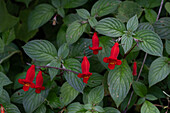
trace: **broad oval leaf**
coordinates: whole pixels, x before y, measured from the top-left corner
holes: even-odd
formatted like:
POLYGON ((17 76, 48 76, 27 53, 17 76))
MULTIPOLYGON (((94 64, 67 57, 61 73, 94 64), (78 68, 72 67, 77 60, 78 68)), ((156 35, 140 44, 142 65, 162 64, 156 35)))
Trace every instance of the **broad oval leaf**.
POLYGON ((48 21, 49 21, 56 11, 55 11, 56 9, 52 6, 48 4, 41 4, 35 7, 35 8, 30 14, 28 18, 28 27, 30 31, 33 30, 34 30, 40 27, 48 21))
POLYGON ((165 7, 165 8, 170 15, 170 2, 166 2, 165 7))
POLYGON ((0 102, 1 104, 5 104, 10 103, 10 98, 8 92, 6 90, 2 89, 2 94, 0 94, 0 102))
POLYGON ((85 30, 87 25, 87 23, 83 24, 78 21, 73 22, 67 29, 66 34, 66 40, 68 44, 72 44, 76 42, 78 40, 85 30))
POLYGON ((8 104, 4 104, 3 106, 5 109, 7 113, 21 113, 19 109, 17 108, 18 107, 13 104, 7 103, 8 104))
POLYGON ((93 76, 90 77, 87 84, 89 87, 95 87, 100 85, 100 83, 101 85, 104 77, 101 75, 97 73, 93 73, 93 76))
POLYGON ((170 55, 170 40, 167 39, 165 43, 166 52, 170 55))
POLYGON ((135 0, 139 5, 146 8, 151 8, 149 9, 160 6, 161 0, 135 0))
POLYGON ((150 67, 148 78, 149 82, 149 87, 150 87, 166 78, 170 72, 170 65, 168 65, 168 58, 166 57, 161 57, 159 58, 158 58, 152 62, 151 66, 150 67))
POLYGON ((15 33, 13 28, 8 30, 2 34, 2 38, 4 42, 5 45, 7 45, 12 42, 15 38, 15 33))
POLYGON ((26 112, 27 113, 31 113, 32 112, 40 106, 45 100, 48 94, 48 90, 45 90, 43 91, 39 94, 36 93, 34 89, 32 89, 27 92, 26 93, 23 98, 23 105, 26 112))
POLYGON ((99 17, 107 15, 114 12, 114 10, 115 12, 117 8, 120 3, 120 1, 118 0, 98 0, 93 6, 91 10, 91 15, 94 16, 99 16, 99 17))
POLYGON ((90 17, 90 13, 85 9, 78 9, 76 10, 79 16, 85 19, 88 19, 90 17))
MULTIPOLYGON (((83 83, 82 79, 77 77, 77 74, 76 74, 72 72, 64 72, 64 76, 69 84, 75 89, 80 92, 83 93, 83 90, 85 86, 85 83, 83 83)), ((81 71, 81 65, 79 61, 75 59, 69 58, 71 59, 66 59, 64 62, 64 68, 72 70, 72 71, 81 72, 80 69, 81 71)))
POLYGON ((89 0, 61 0, 61 6, 65 8, 75 8, 79 6, 81 6, 87 2, 89 0))
POLYGON ((132 85, 135 92, 135 93, 141 97, 144 97, 147 93, 147 88, 143 83, 139 82, 135 82, 137 81, 133 82, 133 84, 132 85))
POLYGON ((62 59, 64 59, 68 56, 69 52, 69 48, 67 44, 68 43, 63 43, 65 44, 61 45, 58 51, 58 57, 62 59))
POLYGON ((70 86, 68 82, 65 82, 62 86, 60 90, 61 94, 60 95, 60 101, 65 105, 67 105, 71 102, 78 96, 79 92, 76 90, 71 86, 70 86))
POLYGON ((131 32, 135 31, 138 27, 138 18, 136 14, 135 16, 134 16, 128 20, 127 25, 127 30, 131 32))
POLYGON ((148 22, 142 22, 144 23, 140 23, 138 26, 137 31, 142 30, 150 30, 154 31, 154 29, 152 25, 153 24, 151 24, 148 22))
POLYGON ((109 91, 117 107, 118 107, 125 98, 127 95, 130 89, 130 86, 132 83, 133 76, 130 68, 126 61, 127 60, 123 60, 121 65, 117 66, 116 66, 114 70, 110 70, 108 76, 108 81, 109 91))
POLYGON ((84 106, 79 103, 79 102, 75 102, 71 104, 67 107, 68 112, 71 113, 78 113, 76 112, 81 111, 85 108, 82 107, 84 106))
POLYGON ((125 53, 132 47, 133 42, 133 38, 130 34, 130 36, 126 34, 124 34, 121 39, 121 43, 124 50, 124 54, 125 53))
POLYGON ((170 39, 169 35, 170 37, 170 17, 164 17, 155 22, 154 26, 153 24, 156 33, 163 39, 170 39))
POLYGON ((97 32, 99 32, 101 34, 112 37, 118 37, 123 35, 123 31, 127 30, 125 28, 125 26, 122 22, 115 18, 113 18, 107 17, 109 18, 105 18, 99 21, 95 28, 97 32))
MULTIPOLYGON (((56 75, 58 74, 59 70, 60 69, 49 68, 49 70, 48 68, 51 80, 53 80, 56 75)), ((61 66, 61 62, 57 60, 53 60, 47 65, 50 66, 60 68, 61 66)))
POLYGON ((104 108, 105 112, 106 113, 122 113, 120 111, 112 107, 106 107, 104 108))
POLYGON ((155 22, 157 17, 157 13, 152 9, 145 9, 145 15, 146 21, 147 19, 150 23, 154 23, 155 22))
POLYGON ((94 88, 89 92, 88 97, 88 103, 94 105, 92 104, 97 104, 101 102, 104 97, 104 87, 103 86, 99 86, 94 88))
POLYGON ((11 97, 11 101, 15 103, 22 104, 24 95, 25 95, 25 93, 23 89, 21 89, 19 90, 14 93, 13 94, 11 97))
POLYGON ((50 42, 46 40, 34 40, 32 41, 31 41, 24 45, 23 48, 26 54, 33 59, 37 61, 52 61, 57 55, 57 51, 53 44, 50 42))
POLYGON ((137 34, 134 36, 137 40, 138 39, 142 41, 143 42, 139 42, 139 48, 146 52, 146 53, 157 56, 162 56, 163 48, 162 40, 160 38, 157 34, 152 31, 148 30, 141 30, 135 33, 137 34))
POLYGON ((34 113, 46 113, 46 107, 43 103, 34 113))
POLYGON ((141 113, 160 113, 157 107, 148 101, 145 101, 141 108, 141 113))
POLYGON ((0 72, 0 79, 1 83, 0 81, 0 86, 4 86, 8 85, 12 83, 10 79, 9 81, 9 79, 4 73, 0 72))

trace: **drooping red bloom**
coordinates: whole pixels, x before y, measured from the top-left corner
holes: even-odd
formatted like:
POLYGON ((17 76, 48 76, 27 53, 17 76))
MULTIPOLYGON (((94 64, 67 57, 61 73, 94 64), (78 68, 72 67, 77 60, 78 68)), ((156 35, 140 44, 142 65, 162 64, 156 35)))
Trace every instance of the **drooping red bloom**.
POLYGON ((103 47, 99 47, 99 40, 97 34, 97 32, 94 32, 94 34, 92 38, 92 47, 89 46, 89 49, 93 50, 93 54, 98 54, 98 51, 103 49, 101 48, 103 47))
POLYGON ((26 76, 26 78, 24 79, 18 79, 18 81, 19 83, 24 85, 23 88, 24 91, 28 91, 29 89, 29 87, 34 88, 35 84, 33 82, 35 75, 35 65, 31 65, 31 66, 28 70, 26 76))
POLYGON ((1 105, 3 104, 0 104, 1 106, 1 113, 5 113, 5 110, 3 106, 1 105))
POLYGON ((109 63, 108 66, 109 69, 114 69, 115 67, 115 65, 121 65, 122 62, 120 62, 122 61, 117 59, 117 58, 119 54, 119 44, 116 42, 112 48, 111 51, 110 57, 106 57, 102 60, 106 63, 109 63))
POLYGON ((133 65, 133 74, 132 72, 133 76, 135 76, 137 75, 137 62, 134 62, 133 65))
POLYGON ((93 74, 89 72, 90 66, 90 64, 86 56, 84 56, 83 59, 82 64, 81 62, 82 73, 80 73, 77 75, 79 78, 83 78, 83 82, 87 84, 89 77, 93 74))
POLYGON ((36 83, 35 88, 36 88, 35 92, 38 93, 42 92, 41 91, 41 90, 45 90, 45 87, 41 85, 43 85, 43 82, 42 71, 39 71, 37 76, 36 79, 36 83))

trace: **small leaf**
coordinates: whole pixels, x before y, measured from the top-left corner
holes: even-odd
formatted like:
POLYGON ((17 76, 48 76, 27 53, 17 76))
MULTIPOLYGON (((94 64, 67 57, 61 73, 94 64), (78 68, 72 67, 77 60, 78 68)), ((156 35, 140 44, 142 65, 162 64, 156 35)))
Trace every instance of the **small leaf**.
POLYGON ((82 19, 77 13, 75 14, 72 13, 68 15, 63 19, 65 25, 69 26, 69 25, 78 20, 82 20, 82 19))
POLYGON ((60 99, 54 92, 50 92, 47 98, 49 103, 47 104, 52 108, 60 108, 58 107, 62 108, 63 106, 63 105, 60 100, 60 99))
POLYGON ((85 9, 78 9, 76 10, 79 16, 85 19, 88 19, 90 17, 90 13, 85 9))
POLYGON ((58 57, 62 59, 64 59, 68 56, 69 52, 69 48, 67 44, 68 43, 63 43, 65 44, 61 45, 58 51, 58 57))
POLYGON ((138 26, 137 31, 144 30, 149 30, 154 31, 154 28, 153 27, 150 23, 146 22, 142 22, 144 23, 140 23, 138 26))
POLYGON ((33 40, 29 42, 23 46, 23 48, 26 54, 34 60, 39 61, 52 61, 57 56, 57 52, 56 49, 52 43, 46 40, 33 40))
POLYGON ((99 21, 95 28, 97 29, 95 30, 101 34, 112 37, 118 37, 123 35, 124 33, 122 32, 126 30, 125 27, 125 26, 122 22, 115 18, 113 18, 107 17, 109 18, 105 18, 99 21))
POLYGON ((141 6, 147 8, 152 8, 160 6, 161 0, 134 0, 141 6))
POLYGON ((134 16, 128 20, 127 25, 127 30, 132 32, 135 31, 138 27, 138 19, 136 14, 135 16, 134 16))
POLYGON ((0 86, 4 86, 8 85, 12 83, 10 79, 9 81, 9 79, 4 73, 0 72, 0 79, 1 83, 0 81, 0 86))
POLYGON ((167 39, 165 43, 165 48, 167 53, 170 55, 170 40, 167 39))
POLYGON ((98 23, 98 22, 95 17, 90 17, 88 20, 89 23, 91 27, 93 27, 97 25, 98 23))
POLYGON ((4 104, 3 106, 5 109, 7 113, 21 113, 19 109, 17 108, 18 107, 13 104, 7 103, 8 104, 4 104))
MULTIPOLYGON (((77 74, 75 74, 72 72, 65 72, 64 75, 65 78, 70 85, 76 90, 82 93, 83 93, 83 89, 85 88, 85 82, 84 84, 82 79, 77 77, 77 74)), ((67 69, 71 69, 69 70, 75 71, 80 73, 81 71, 81 65, 79 61, 75 59, 69 58, 71 59, 66 59, 64 62, 64 67, 67 69)))
POLYGON ((160 113, 157 107, 148 101, 145 101, 141 108, 141 113, 160 113))
POLYGON ((157 21, 156 21, 154 25, 153 24, 155 32, 162 38, 160 39, 170 39, 169 35, 170 37, 170 17, 164 17, 162 18, 161 18, 157 21))
POLYGON ((34 113, 46 113, 46 107, 43 103, 34 113))
POLYGON ((169 68, 170 70, 170 65, 168 65, 168 58, 166 57, 161 57, 159 58, 158 58, 152 62, 151 66, 150 67, 148 78, 149 82, 149 87, 150 87, 166 78, 170 72, 169 68))
POLYGON ((67 29, 66 25, 63 24, 60 28, 57 34, 56 41, 57 39, 57 45, 59 48, 62 44, 66 43, 66 29, 67 29))
POLYGON ((68 82, 65 82, 62 86, 60 92, 61 92, 60 97, 60 101, 65 105, 67 105, 71 102, 78 96, 79 92, 76 90, 71 86, 70 86, 68 82))
POLYGON ((91 110, 93 106, 91 105, 93 104, 85 104, 84 107, 86 110, 91 110))
POLYGON ((147 94, 145 98, 152 101, 159 99, 158 98, 151 94, 147 94))
POLYGON ((106 107, 104 108, 105 112, 106 113, 122 113, 120 111, 112 107, 106 107))
POLYGON ((67 28, 66 35, 66 40, 68 44, 72 44, 76 42, 78 40, 85 30, 87 25, 86 23, 84 24, 79 23, 81 22, 76 21, 74 22, 67 28))
POLYGON ((87 84, 89 87, 96 87, 102 84, 103 78, 105 78, 101 75, 97 73, 93 73, 93 76, 90 77, 87 84))
POLYGON ((65 16, 65 12, 63 8, 57 8, 57 11, 60 16, 64 18, 65 16))
POLYGON ((150 23, 154 23, 155 22, 157 17, 157 13, 152 9, 145 9, 145 15, 146 21, 147 19, 150 23))
POLYGON ((57 8, 61 7, 61 0, 51 0, 53 6, 57 8))
POLYGON ((1 104, 5 104, 10 103, 10 98, 8 92, 6 90, 2 89, 2 94, 0 94, 0 102, 1 104))
POLYGON ((140 105, 144 103, 145 102, 145 98, 143 97, 141 98, 139 98, 137 102, 137 105, 140 105))
POLYGON ((132 85, 135 92, 138 96, 143 97, 147 94, 147 88, 143 83, 139 82, 133 82, 133 84, 132 85))
POLYGON ((71 104, 67 107, 68 112, 71 113, 76 113, 83 110, 84 109, 82 105, 78 102, 75 102, 71 104))
POLYGON ((40 27, 48 21, 49 21, 54 14, 55 12, 55 8, 52 6, 48 4, 41 4, 37 6, 36 6, 34 10, 30 13, 28 20, 28 27, 30 31, 33 30, 34 30, 40 27))
POLYGON ((94 105, 92 104, 97 104, 101 102, 104 97, 104 87, 103 86, 99 86, 95 88, 94 88, 89 92, 88 97, 88 103, 94 105))
POLYGON ((146 52, 146 53, 157 56, 162 56, 163 48, 162 40, 160 38, 157 34, 152 31, 146 30, 141 30, 135 33, 137 34, 133 37, 138 39, 143 41, 141 42, 139 42, 139 48, 146 52))
POLYGON ((133 37, 126 34, 124 34, 121 39, 121 43, 125 53, 132 47, 133 41, 133 37))
POLYGON ((87 2, 89 0, 61 0, 61 6, 65 8, 75 8, 79 6, 81 6, 87 2))
POLYGON ((109 91, 117 107, 118 107, 123 100, 124 100, 128 93, 130 89, 130 86, 132 83, 133 76, 130 68, 126 61, 127 60, 123 60, 121 65, 117 66, 116 66, 114 70, 110 70, 108 76, 108 81, 109 91))
POLYGON ((100 106, 95 106, 94 109, 95 111, 100 112, 105 112, 103 108, 100 106))
POLYGON ((93 6, 91 10, 91 15, 94 16, 99 16, 99 17, 107 15, 111 13, 114 13, 114 10, 115 12, 118 6, 121 2, 118 0, 98 0, 93 6))
POLYGON ((170 15, 170 2, 166 2, 165 7, 165 8, 170 15))
POLYGON ((10 29, 8 30, 2 34, 2 38, 4 42, 5 45, 7 45, 12 42, 15 38, 15 34, 14 29, 10 29))
MULTIPOLYGON (((51 80, 53 80, 56 75, 58 74, 59 70, 60 69, 56 69, 50 68, 49 69, 48 68, 51 80)), ((50 66, 60 68, 61 66, 61 62, 57 60, 58 61, 54 60, 52 61, 47 65, 50 66)))

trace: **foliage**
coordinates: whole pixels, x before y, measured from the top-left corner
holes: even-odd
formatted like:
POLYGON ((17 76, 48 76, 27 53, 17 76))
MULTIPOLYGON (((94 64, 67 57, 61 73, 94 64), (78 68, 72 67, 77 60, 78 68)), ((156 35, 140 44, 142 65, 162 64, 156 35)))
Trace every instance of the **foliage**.
MULTIPOLYGON (((161 5, 161 0, 0 0, 0 82, 0 109, 8 113, 97 113, 123 113, 130 112, 153 113, 167 112, 170 108, 170 28, 170 3, 166 0, 161 5), (36 66, 35 75, 41 70, 43 77, 43 82, 41 76, 39 78, 45 89, 38 93, 31 87, 27 92, 22 89, 23 85, 18 83, 18 79, 27 79, 27 71, 32 64, 36 66), (137 66, 133 66, 133 62, 137 62, 137 66), (137 76, 133 74, 133 71, 137 72, 137 76), (105 57, 110 60, 104 61, 105 57), (114 45, 118 44, 117 49, 114 45), (114 67, 110 68, 111 63, 114 67)), ((35 76, 32 82, 37 85, 37 77, 35 76)))

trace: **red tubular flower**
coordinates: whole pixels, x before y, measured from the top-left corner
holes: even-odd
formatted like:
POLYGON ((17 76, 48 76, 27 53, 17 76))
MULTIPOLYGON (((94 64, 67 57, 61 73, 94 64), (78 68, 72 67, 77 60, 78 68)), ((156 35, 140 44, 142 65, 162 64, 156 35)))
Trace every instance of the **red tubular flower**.
POLYGON ((89 77, 93 74, 89 72, 90 66, 90 64, 86 56, 84 56, 83 59, 81 66, 82 70, 82 73, 80 73, 77 75, 79 78, 83 78, 83 82, 87 84, 89 77))
POLYGON ((35 92, 38 93, 42 92, 41 91, 41 90, 45 90, 45 87, 41 85, 43 85, 43 82, 42 71, 39 71, 37 76, 36 79, 36 84, 35 88, 36 88, 35 92))
POLYGON ((119 52, 119 44, 116 42, 112 48, 111 51, 110 57, 106 57, 102 60, 106 63, 109 63, 108 66, 109 69, 114 69, 115 67, 115 65, 121 65, 122 62, 120 62, 122 61, 117 59, 119 52))
POLYGON ((94 32, 94 34, 92 38, 92 47, 89 46, 89 49, 93 50, 93 54, 98 54, 98 51, 103 49, 101 48, 103 47, 99 47, 99 40, 97 34, 97 32, 94 32))
POLYGON ((0 104, 1 106, 1 113, 5 113, 4 106, 3 108, 2 104, 0 104))
POLYGON ((132 72, 133 76, 135 76, 137 75, 137 62, 134 62, 133 65, 133 74, 132 72))
POLYGON ((29 87, 34 88, 35 84, 33 82, 35 75, 35 67, 36 66, 32 65, 31 66, 28 70, 26 76, 26 78, 24 79, 18 79, 18 81, 19 83, 24 85, 23 88, 24 91, 28 91, 29 89, 29 87))

